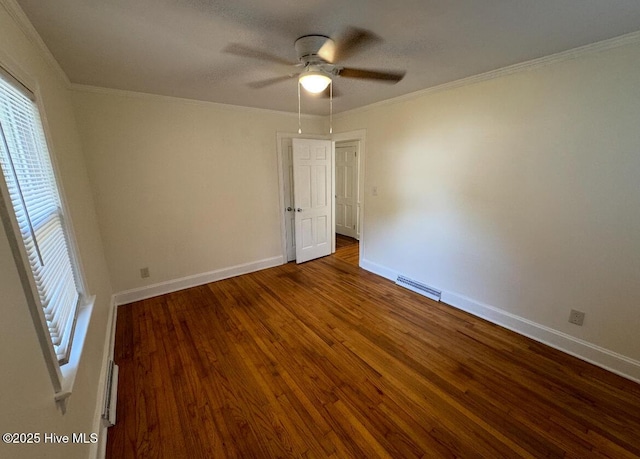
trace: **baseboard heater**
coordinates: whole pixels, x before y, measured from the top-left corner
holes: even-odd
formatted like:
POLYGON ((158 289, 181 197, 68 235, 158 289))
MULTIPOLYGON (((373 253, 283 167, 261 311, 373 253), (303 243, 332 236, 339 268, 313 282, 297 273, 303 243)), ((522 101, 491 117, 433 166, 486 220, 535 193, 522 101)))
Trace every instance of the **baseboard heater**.
POLYGON ((399 275, 396 280, 396 284, 404 287, 417 293, 427 297, 436 301, 440 301, 441 297, 441 291, 422 283, 409 278, 405 276, 399 275))
POLYGON ((115 425, 116 421, 117 392, 118 388, 118 381, 119 367, 115 364, 113 360, 110 360, 108 366, 108 371, 106 389, 104 399, 104 403, 102 417, 108 427, 115 425))

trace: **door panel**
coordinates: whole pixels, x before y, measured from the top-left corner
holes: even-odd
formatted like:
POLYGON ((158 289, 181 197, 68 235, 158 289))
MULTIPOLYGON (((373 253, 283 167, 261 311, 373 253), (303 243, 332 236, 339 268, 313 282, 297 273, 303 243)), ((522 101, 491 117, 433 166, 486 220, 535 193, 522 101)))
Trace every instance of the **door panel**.
POLYGON ((297 207, 307 208, 307 209, 312 207, 312 181, 311 166, 307 165, 301 165, 297 166, 294 166, 294 201, 297 207))
POLYGON ((326 166, 313 166, 316 174, 315 180, 316 188, 315 190, 316 198, 314 207, 317 208, 323 207, 328 205, 329 194, 327 181, 328 175, 328 171, 326 166))
POLYGON ((331 141, 304 139, 293 139, 293 161, 295 216, 296 262, 300 263, 331 254, 331 236, 333 232, 331 225, 332 202, 331 195, 331 141))
POLYGON ((321 244, 328 243, 328 237, 327 230, 329 223, 327 216, 322 215, 317 218, 316 223, 316 243, 321 244))
POLYGON ((301 218, 301 241, 300 245, 301 249, 308 249, 313 247, 314 243, 313 233, 312 228, 313 222, 312 218, 301 218))

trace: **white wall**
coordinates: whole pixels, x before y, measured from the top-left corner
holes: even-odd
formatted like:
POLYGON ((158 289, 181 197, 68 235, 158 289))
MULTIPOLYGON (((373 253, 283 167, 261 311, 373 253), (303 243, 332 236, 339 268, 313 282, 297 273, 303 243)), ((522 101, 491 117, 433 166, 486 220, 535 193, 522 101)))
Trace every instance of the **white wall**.
MULTIPOLYGON (((116 291, 127 291, 245 264, 269 260, 281 263, 281 248, 276 141, 276 131, 295 132, 297 128, 297 115, 156 96, 79 88, 73 97, 81 134, 86 151, 111 278, 116 291), (141 279, 139 269, 149 267, 151 278, 141 279)), ((309 133, 322 133, 326 123, 322 118, 303 118, 303 129, 309 133)))
MULTIPOLYGON (((449 90, 426 92, 412 98, 344 113, 334 119, 335 132, 367 129, 364 240, 366 265, 382 273, 402 273, 445 291, 446 299, 528 332, 574 345, 563 333, 635 360, 630 367, 636 379, 640 378, 640 340, 638 336, 640 321, 640 45, 635 43, 449 90), (583 328, 567 323, 570 308, 587 312, 583 328), (377 185, 379 196, 372 196, 372 187, 377 185)), ((575 353, 603 351, 580 342, 575 353)))
MULTIPOLYGON (((61 435, 76 432, 92 433, 98 397, 99 382, 111 293, 90 187, 76 127, 70 95, 64 77, 49 65, 42 52, 24 32, 5 7, 4 0, 0 3, 0 65, 26 76, 37 84, 49 129, 52 153, 59 168, 61 182, 70 211, 71 222, 76 234, 82 264, 86 275, 90 293, 98 295, 73 393, 69 399, 66 414, 62 414, 54 402, 54 391, 24 295, 4 228, 0 224, 0 308, 2 315, 0 322, 0 361, 2 368, 0 379, 0 432, 53 432, 61 435)), ((6 445, 0 441, 0 457, 21 458, 45 457, 58 458, 85 458, 89 453, 89 445, 6 445)))

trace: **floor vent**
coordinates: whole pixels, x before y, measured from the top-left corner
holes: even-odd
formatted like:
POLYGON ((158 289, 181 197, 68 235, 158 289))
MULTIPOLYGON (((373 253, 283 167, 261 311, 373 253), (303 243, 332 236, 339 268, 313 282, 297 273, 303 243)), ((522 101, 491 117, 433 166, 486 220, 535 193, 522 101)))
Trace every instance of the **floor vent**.
POLYGON ((404 287, 415 292, 427 297, 436 301, 440 301, 441 297, 441 291, 435 289, 424 284, 411 279, 404 276, 399 275, 396 280, 396 284, 404 287))
POLYGON ((116 424, 116 413, 117 397, 118 381, 119 367, 111 360, 108 365, 108 370, 107 381, 104 400, 104 404, 102 416, 106 423, 110 427, 116 424))

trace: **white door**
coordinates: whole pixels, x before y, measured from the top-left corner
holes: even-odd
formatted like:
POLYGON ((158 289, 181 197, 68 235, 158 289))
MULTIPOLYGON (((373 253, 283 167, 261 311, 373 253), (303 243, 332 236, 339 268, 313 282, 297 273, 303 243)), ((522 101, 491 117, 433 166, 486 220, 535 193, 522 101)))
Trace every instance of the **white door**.
POLYGON ((355 238, 357 238, 358 212, 357 200, 358 186, 358 142, 341 142, 336 144, 335 150, 336 210, 335 220, 336 224, 336 233, 355 238))
POLYGON ((333 234, 332 216, 331 155, 331 140, 293 139, 293 164, 294 186, 296 262, 300 263, 331 254, 333 234))
POLYGON ((291 138, 283 138, 281 146, 282 150, 282 158, 284 197, 284 203, 286 250, 287 262, 292 261, 296 259, 295 230, 294 192, 293 185, 294 181, 293 176, 293 147, 291 138))

